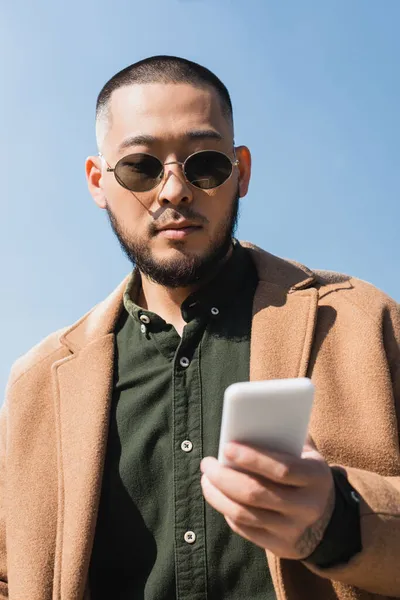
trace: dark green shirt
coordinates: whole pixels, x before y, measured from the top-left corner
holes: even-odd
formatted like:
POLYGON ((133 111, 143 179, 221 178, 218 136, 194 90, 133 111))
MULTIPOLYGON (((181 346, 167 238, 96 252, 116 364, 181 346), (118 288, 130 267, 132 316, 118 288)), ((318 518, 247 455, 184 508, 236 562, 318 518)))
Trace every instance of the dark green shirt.
POLYGON ((124 296, 125 308, 116 329, 115 374, 108 443, 99 513, 90 570, 92 600, 241 600, 269 600, 275 598, 264 551, 231 531, 223 516, 208 505, 202 496, 199 465, 203 456, 217 456, 224 389, 231 383, 249 380, 249 359, 252 304, 258 276, 247 252, 236 242, 231 258, 207 287, 189 297, 180 308, 186 324, 181 338, 174 327, 152 312, 141 309, 135 302, 141 279, 135 272, 124 296))

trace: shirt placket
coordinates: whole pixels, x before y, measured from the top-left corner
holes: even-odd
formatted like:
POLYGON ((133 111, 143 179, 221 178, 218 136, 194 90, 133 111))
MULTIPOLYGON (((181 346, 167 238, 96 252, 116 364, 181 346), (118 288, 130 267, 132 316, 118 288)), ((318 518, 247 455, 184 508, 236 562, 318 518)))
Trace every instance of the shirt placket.
POLYGON ((200 361, 200 345, 195 349, 192 340, 195 323, 185 327, 182 338, 174 358, 173 365, 173 455, 174 489, 176 594, 177 600, 207 600, 207 575, 206 571, 204 503, 200 482, 200 461, 202 457, 202 427, 200 361))

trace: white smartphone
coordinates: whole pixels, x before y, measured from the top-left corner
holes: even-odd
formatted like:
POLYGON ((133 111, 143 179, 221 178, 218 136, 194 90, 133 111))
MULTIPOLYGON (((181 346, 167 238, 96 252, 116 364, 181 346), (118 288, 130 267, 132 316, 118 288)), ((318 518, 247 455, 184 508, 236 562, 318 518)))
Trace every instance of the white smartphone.
POLYGON ((225 444, 233 441, 266 450, 289 453, 300 457, 306 439, 314 393, 314 386, 310 379, 306 378, 285 379, 235 383, 225 389, 219 447, 218 460, 225 465, 230 466, 229 461, 225 458, 223 453, 225 444))

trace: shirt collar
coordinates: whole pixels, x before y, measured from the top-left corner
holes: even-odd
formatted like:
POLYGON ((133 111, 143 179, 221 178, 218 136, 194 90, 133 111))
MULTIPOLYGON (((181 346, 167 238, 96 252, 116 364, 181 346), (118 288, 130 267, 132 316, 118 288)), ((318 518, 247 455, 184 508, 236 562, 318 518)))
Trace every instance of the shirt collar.
MULTIPOLYGON (((240 245, 238 241, 234 240, 232 254, 209 283, 189 296, 181 305, 182 316, 186 323, 199 316, 216 317, 221 309, 234 300, 241 292, 250 273, 255 273, 255 269, 248 252, 240 245)), ((163 321, 159 316, 140 307, 137 303, 141 286, 141 277, 139 271, 135 268, 128 281, 123 297, 124 306, 128 313, 138 321, 146 324, 150 322, 163 321)))

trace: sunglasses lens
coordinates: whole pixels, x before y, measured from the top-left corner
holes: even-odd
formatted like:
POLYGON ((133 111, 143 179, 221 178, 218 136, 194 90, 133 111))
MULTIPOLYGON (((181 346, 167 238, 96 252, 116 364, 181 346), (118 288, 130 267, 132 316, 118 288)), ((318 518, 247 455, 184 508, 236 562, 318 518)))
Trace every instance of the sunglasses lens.
POLYGON ((147 154, 137 153, 125 157, 120 160, 115 167, 115 175, 120 184, 132 191, 141 192, 150 190, 158 184, 162 177, 163 167, 161 163, 157 158, 147 154))
POLYGON ((216 151, 201 151, 188 158, 185 164, 185 176, 192 185, 202 189, 210 189, 218 187, 224 183, 230 176, 232 172, 232 164, 229 158, 225 155, 216 151))

